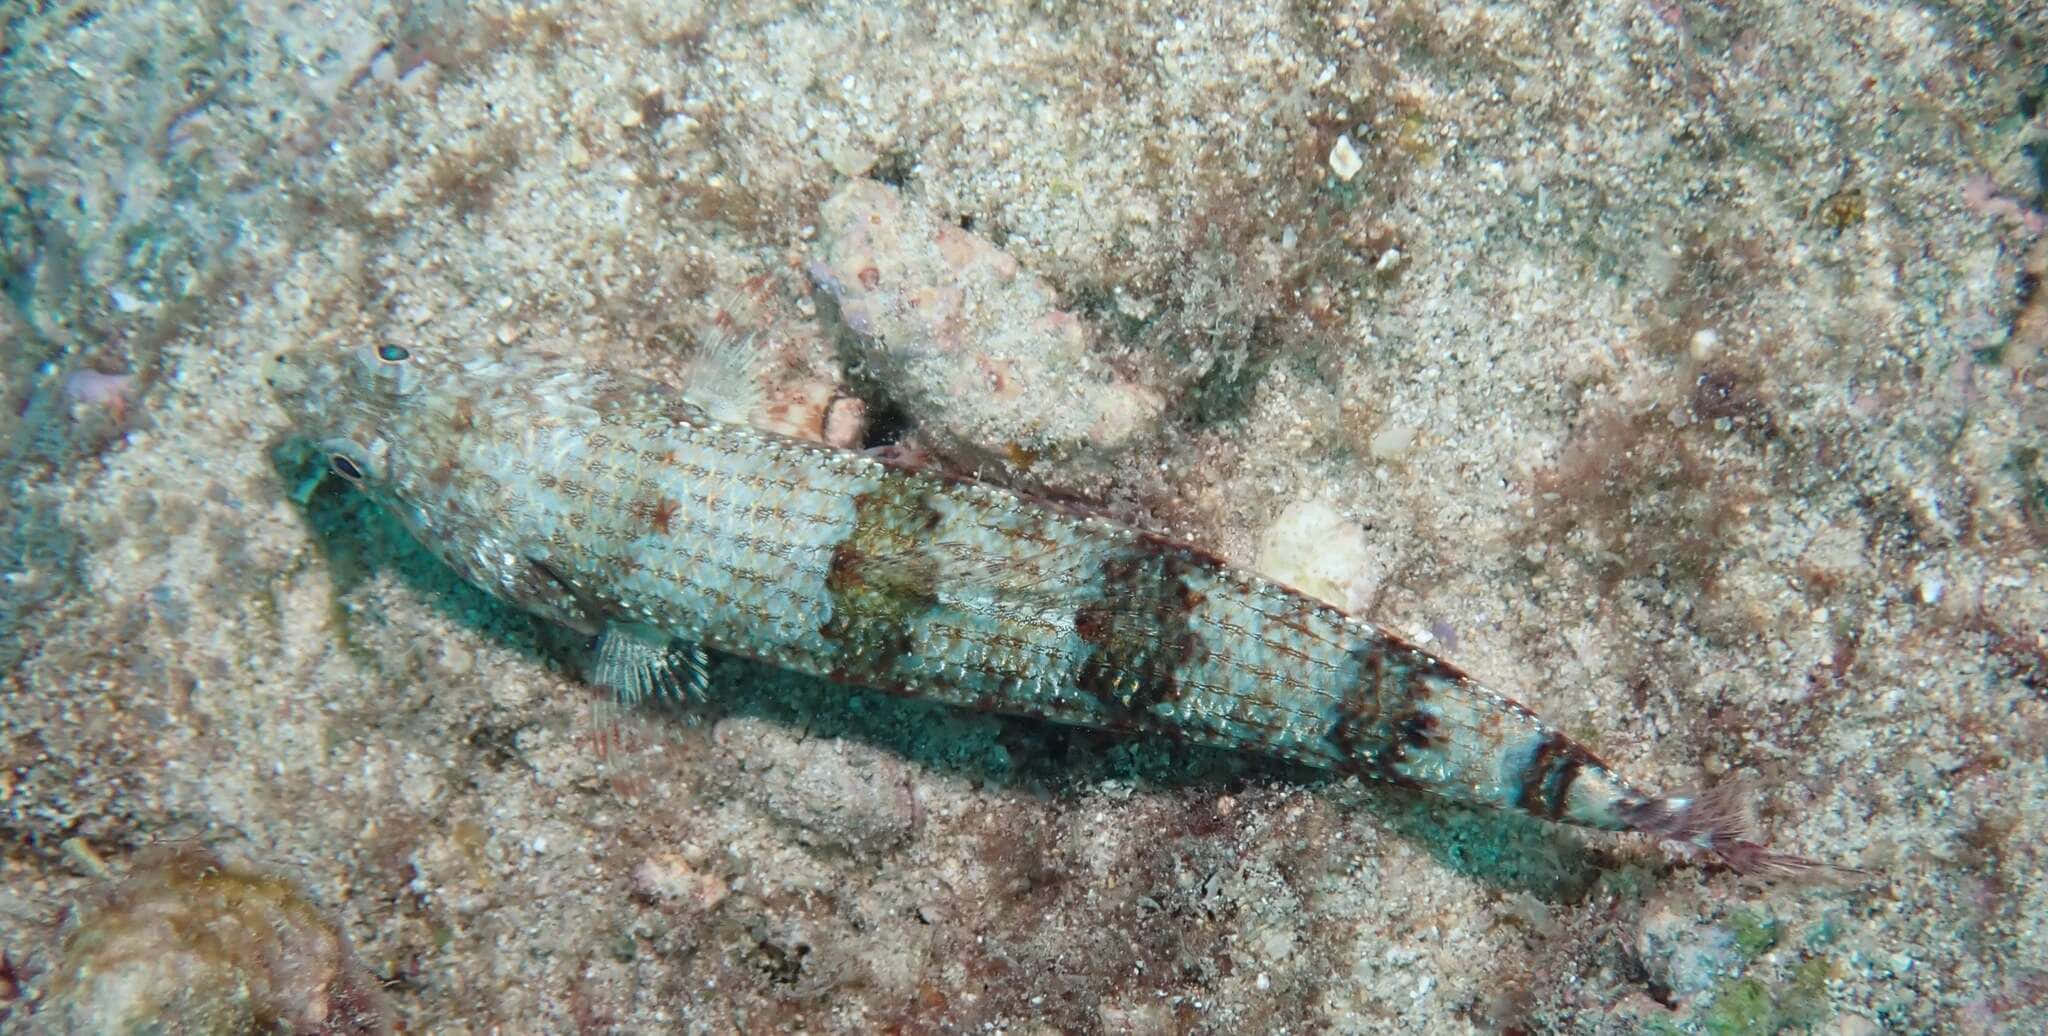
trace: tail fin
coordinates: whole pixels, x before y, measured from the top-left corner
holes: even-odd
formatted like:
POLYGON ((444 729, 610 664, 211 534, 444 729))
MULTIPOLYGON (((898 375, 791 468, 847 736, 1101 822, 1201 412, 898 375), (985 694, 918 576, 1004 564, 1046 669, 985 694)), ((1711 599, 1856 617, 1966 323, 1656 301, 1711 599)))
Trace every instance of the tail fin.
POLYGON ((1688 855, 1706 854, 1739 873, 1781 877, 1809 874, 1820 870, 1861 872, 1767 849, 1759 832, 1746 788, 1737 782, 1725 782, 1691 797, 1652 798, 1627 808, 1625 816, 1632 829, 1677 846, 1688 855))

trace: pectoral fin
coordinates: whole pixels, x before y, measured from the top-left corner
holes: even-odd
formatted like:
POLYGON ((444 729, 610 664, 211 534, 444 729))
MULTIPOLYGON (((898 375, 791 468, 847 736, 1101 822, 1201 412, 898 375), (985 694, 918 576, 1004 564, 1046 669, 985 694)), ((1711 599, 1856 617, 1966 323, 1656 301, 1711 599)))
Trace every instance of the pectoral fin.
POLYGON ((694 644, 677 648, 668 634, 643 624, 610 622, 600 633, 590 675, 592 682, 611 689, 622 704, 630 707, 653 697, 703 699, 708 687, 708 659, 705 651, 694 644))

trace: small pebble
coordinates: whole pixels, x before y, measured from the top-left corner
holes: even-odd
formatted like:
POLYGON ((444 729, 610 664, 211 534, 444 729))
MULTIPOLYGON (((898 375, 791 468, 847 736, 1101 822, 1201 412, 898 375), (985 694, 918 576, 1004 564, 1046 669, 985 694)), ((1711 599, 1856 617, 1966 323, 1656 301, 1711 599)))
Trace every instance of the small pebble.
POLYGON ((1369 445, 1371 456, 1377 460, 1398 460, 1406 456, 1415 444, 1416 430, 1413 426, 1395 421, 1390 421, 1383 424, 1376 432, 1369 445))
POLYGON ((1348 182, 1353 179, 1362 168, 1363 163, 1347 135, 1339 135, 1329 154, 1328 162, 1331 168, 1342 181, 1348 182))
POLYGON ((1944 590, 1944 581, 1939 574, 1928 574, 1921 577, 1918 588, 1918 595, 1923 604, 1931 605, 1937 603, 1941 600, 1944 590))

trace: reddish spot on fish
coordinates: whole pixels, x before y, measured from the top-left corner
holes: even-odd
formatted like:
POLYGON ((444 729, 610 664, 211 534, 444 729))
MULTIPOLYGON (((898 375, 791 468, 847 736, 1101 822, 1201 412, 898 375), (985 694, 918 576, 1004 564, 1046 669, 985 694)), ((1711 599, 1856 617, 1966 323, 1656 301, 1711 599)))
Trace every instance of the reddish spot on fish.
POLYGON ((671 533, 673 525, 680 512, 680 504, 672 498, 663 497, 646 505, 648 520, 654 529, 665 535, 671 533))

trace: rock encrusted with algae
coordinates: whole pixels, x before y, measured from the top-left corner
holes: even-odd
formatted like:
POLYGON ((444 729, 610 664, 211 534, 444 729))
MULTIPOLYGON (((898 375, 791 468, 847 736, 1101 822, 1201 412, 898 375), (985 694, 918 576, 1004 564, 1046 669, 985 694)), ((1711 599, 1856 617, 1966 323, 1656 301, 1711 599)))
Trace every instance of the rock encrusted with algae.
POLYGON ((836 301, 863 364, 935 444, 946 450, 977 453, 1021 471, 1047 461, 1068 472, 1102 462, 1155 427, 1163 406, 1160 395, 1113 370, 1092 349, 1093 332, 1080 318, 1058 307, 1052 287, 990 241, 908 204, 894 189, 873 180, 856 180, 839 189, 823 204, 813 276, 836 301))
POLYGON ((388 1033, 388 1007, 375 977, 360 964, 341 930, 292 881, 228 865, 204 852, 177 849, 146 859, 135 873, 106 892, 65 937, 58 964, 42 994, 35 1020, 45 1031, 83 1033, 273 1033, 318 1034, 388 1033))
POLYGON ((810 738, 756 718, 736 717, 719 722, 713 737, 748 779, 736 781, 736 790, 757 801, 766 813, 794 830, 801 844, 848 853, 874 855, 901 843, 916 830, 918 805, 908 787, 909 775, 898 759, 884 750, 846 740, 810 738), (779 771, 773 781, 758 778, 769 771, 779 771))

